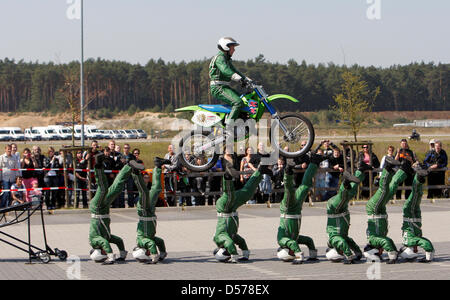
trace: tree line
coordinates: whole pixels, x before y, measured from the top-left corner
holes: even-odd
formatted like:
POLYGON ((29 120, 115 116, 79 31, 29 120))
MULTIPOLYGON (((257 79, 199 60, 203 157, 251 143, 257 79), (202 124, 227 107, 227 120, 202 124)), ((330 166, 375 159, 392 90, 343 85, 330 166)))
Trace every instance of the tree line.
MULTIPOLYGON (((379 87, 380 92, 373 106, 373 111, 432 110, 450 110, 449 88, 450 80, 450 64, 420 63, 412 63, 408 65, 395 65, 387 68, 375 67, 365 67, 357 65, 342 66, 332 63, 315 65, 290 60, 285 64, 266 61, 262 54, 254 59, 233 62, 237 69, 254 80, 263 84, 269 94, 282 93, 291 95, 301 101, 296 110, 291 103, 282 103, 276 104, 278 108, 285 110, 314 111, 328 109, 334 104, 333 97, 339 93, 342 82, 342 74, 347 71, 360 76, 362 80, 366 81, 371 91, 379 87)), ((208 73, 209 59, 178 63, 151 59, 144 65, 118 61, 111 61, 98 58, 85 60, 85 90, 89 100, 88 110, 96 110, 106 108, 113 110, 126 110, 132 105, 143 110, 152 109, 156 111, 203 103, 218 103, 209 94, 209 82, 208 73)), ((74 77, 79 76, 79 61, 63 64, 17 61, 6 58, 0 61, 0 112, 49 111, 59 112, 71 110, 63 91, 68 73, 74 77)))

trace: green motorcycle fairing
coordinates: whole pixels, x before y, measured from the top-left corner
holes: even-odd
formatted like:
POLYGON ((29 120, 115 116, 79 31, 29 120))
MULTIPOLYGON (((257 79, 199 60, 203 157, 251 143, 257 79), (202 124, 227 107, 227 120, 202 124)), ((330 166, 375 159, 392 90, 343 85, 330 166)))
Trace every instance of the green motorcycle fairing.
MULTIPOLYGON (((250 112, 246 110, 242 110, 242 112, 248 113, 250 118, 254 119, 258 122, 262 117, 266 109, 264 104, 257 95, 255 91, 252 91, 241 98, 248 108, 251 101, 256 101, 256 104, 251 104, 254 105, 250 107, 250 112)), ((192 105, 194 106, 189 106, 181 108, 175 109, 175 112, 194 111, 203 111, 215 114, 223 121, 226 117, 227 113, 212 112, 208 110, 204 109, 197 105, 192 105)), ((280 99, 287 99, 297 104, 300 101, 293 97, 285 94, 276 94, 267 97, 267 102, 269 103, 275 100, 280 99)))

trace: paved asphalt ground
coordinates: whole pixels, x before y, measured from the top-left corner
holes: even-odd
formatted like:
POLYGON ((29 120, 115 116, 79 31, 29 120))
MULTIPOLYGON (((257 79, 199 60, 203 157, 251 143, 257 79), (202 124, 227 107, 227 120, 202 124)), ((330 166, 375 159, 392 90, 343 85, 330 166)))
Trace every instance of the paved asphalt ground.
MULTIPOLYGON (((276 236, 279 219, 279 205, 273 205, 271 209, 263 205, 244 206, 240 210, 240 234, 246 239, 252 253, 250 262, 235 264, 226 264, 215 262, 212 253, 215 246, 212 240, 216 224, 216 214, 213 207, 188 207, 184 212, 179 208, 166 208, 158 209, 158 235, 165 240, 169 255, 164 262, 156 265, 144 265, 137 262, 129 254, 126 262, 110 266, 102 266, 89 260, 88 232, 90 216, 87 210, 58 211, 53 215, 45 215, 48 242, 51 247, 65 250, 72 256, 81 261, 79 265, 53 259, 49 264, 35 263, 27 265, 27 254, 0 242, 0 279, 67 279, 67 273, 74 274, 79 270, 81 279, 251 279, 259 280, 312 279, 368 279, 368 273, 370 278, 393 279, 450 279, 450 200, 439 200, 433 204, 423 199, 422 207, 424 236, 428 237, 434 244, 436 249, 436 261, 430 264, 402 262, 395 265, 375 264, 363 262, 353 265, 346 265, 328 262, 324 257, 327 239, 325 231, 326 221, 325 203, 316 203, 314 207, 304 206, 301 234, 312 236, 319 251, 320 262, 295 265, 281 262, 276 257, 276 236)), ((112 232, 124 239, 127 250, 131 251, 135 245, 135 235, 137 216, 134 209, 112 210, 112 232)), ((366 240, 365 234, 366 226, 365 205, 358 205, 351 206, 352 223, 350 234, 360 246, 364 247, 366 240)), ((401 206, 403 201, 388 206, 390 229, 390 236, 400 248, 401 242, 401 206)), ((42 237, 39 216, 35 215, 32 219, 32 237, 35 244, 42 245, 42 237)), ((0 230, 22 238, 26 237, 26 224, 22 224, 1 228, 0 230)), ((302 248, 307 256, 307 249, 302 248)))

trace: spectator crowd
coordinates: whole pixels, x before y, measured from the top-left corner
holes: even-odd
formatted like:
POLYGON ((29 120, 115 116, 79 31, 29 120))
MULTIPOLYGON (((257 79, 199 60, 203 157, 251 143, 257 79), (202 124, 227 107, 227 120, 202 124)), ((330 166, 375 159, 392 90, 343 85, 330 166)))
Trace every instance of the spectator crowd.
MULTIPOLYGON (((21 191, 2 191, 0 208, 25 202, 43 198, 48 210, 58 209, 66 205, 65 191, 56 189, 42 191, 34 189, 44 187, 68 187, 68 205, 79 204, 88 209, 88 188, 92 194, 96 187, 94 173, 89 174, 86 170, 96 154, 103 152, 107 158, 103 162, 105 170, 112 170, 108 175, 109 185, 113 182, 118 170, 122 168, 132 154, 142 163, 140 149, 131 149, 129 144, 118 145, 112 140, 101 150, 97 141, 92 141, 90 149, 86 151, 77 151, 74 158, 69 151, 65 156, 50 146, 44 154, 39 146, 25 149, 19 154, 16 143, 5 145, 5 153, 0 156, 0 181, 2 190, 17 189, 21 191), (38 170, 42 169, 60 169, 64 167, 75 170, 65 179, 63 170, 38 170), (72 192, 75 185, 79 191, 72 192)), ((429 149, 423 162, 419 162, 415 153, 409 146, 406 139, 401 139, 398 149, 390 145, 381 159, 370 149, 370 145, 364 145, 359 153, 352 152, 348 146, 341 148, 329 140, 324 140, 312 151, 328 158, 319 165, 324 170, 316 174, 315 181, 315 194, 310 193, 315 201, 326 201, 337 193, 341 174, 344 170, 344 156, 349 164, 352 160, 355 166, 360 160, 376 168, 383 168, 387 155, 400 161, 409 160, 412 164, 419 163, 431 171, 428 177, 428 188, 427 199, 443 197, 444 189, 436 186, 445 186, 445 170, 440 170, 447 167, 448 158, 441 142, 433 139, 429 141, 429 149)), ((188 175, 192 172, 182 166, 173 145, 169 145, 165 159, 171 160, 171 165, 163 165, 164 185, 164 193, 157 206, 194 205, 213 205, 221 194, 222 177, 211 174, 224 171, 220 159, 212 169, 198 177, 188 175), (178 196, 175 192, 195 193, 191 196, 178 196)), ((254 197, 249 203, 279 203, 283 196, 283 181, 286 159, 280 156, 272 167, 273 177, 265 174, 254 197)), ((256 149, 249 147, 242 150, 243 155, 234 155, 235 168, 243 172, 236 187, 237 190, 248 180, 252 171, 256 170, 264 157, 270 156, 261 142, 256 149)), ((126 185, 125 189, 113 203, 112 208, 134 207, 138 200, 137 189, 131 177, 126 185)), ((295 177, 296 186, 300 185, 303 175, 310 162, 308 154, 294 159, 295 167, 298 171, 295 177)), ((369 176, 366 177, 360 197, 369 198, 369 176)), ((144 175, 145 182, 151 187, 151 174, 144 175)), ((413 178, 406 178, 404 186, 411 186, 413 178)), ((403 190, 399 189, 395 197, 399 200, 402 196, 403 190)), ((374 187, 377 183, 377 173, 373 171, 374 187)), ((411 190, 405 189, 405 198, 409 196, 411 190)), ((200 159, 192 163, 204 164, 200 159)))

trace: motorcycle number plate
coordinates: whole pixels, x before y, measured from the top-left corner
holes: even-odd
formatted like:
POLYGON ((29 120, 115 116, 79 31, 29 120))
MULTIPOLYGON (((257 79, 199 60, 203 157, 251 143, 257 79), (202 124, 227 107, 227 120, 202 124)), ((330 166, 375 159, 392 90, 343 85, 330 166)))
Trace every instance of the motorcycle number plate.
POLYGON ((213 113, 202 111, 196 111, 191 119, 194 124, 204 127, 211 127, 221 121, 221 118, 217 115, 213 113))

